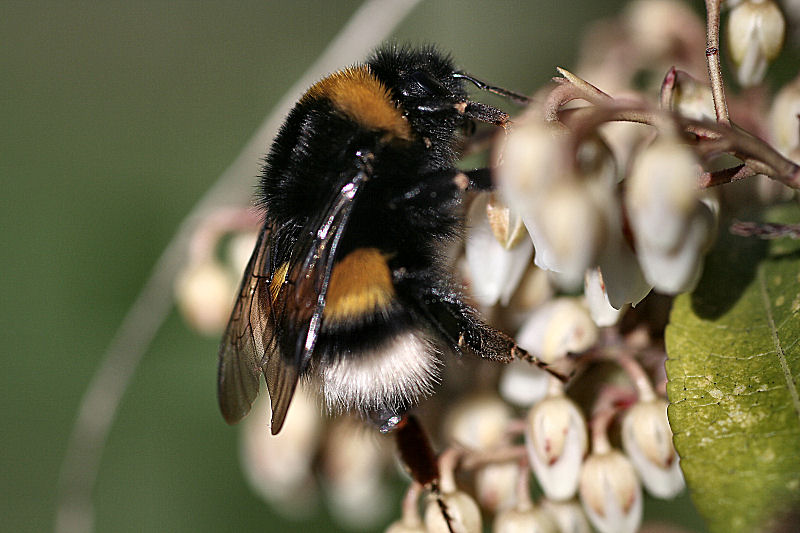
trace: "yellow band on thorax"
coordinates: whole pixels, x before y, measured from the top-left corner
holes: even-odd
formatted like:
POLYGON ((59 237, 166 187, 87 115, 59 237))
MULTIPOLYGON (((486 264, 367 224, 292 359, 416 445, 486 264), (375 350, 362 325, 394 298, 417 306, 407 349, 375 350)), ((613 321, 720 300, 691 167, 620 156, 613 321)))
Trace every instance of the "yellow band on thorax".
POLYGON ((411 141, 412 135, 410 126, 400 110, 394 105, 389 91, 384 84, 373 75, 368 66, 359 66, 345 69, 335 73, 321 80, 312 86, 301 99, 301 103, 312 99, 325 98, 329 99, 334 107, 367 129, 384 131, 397 138, 411 141))

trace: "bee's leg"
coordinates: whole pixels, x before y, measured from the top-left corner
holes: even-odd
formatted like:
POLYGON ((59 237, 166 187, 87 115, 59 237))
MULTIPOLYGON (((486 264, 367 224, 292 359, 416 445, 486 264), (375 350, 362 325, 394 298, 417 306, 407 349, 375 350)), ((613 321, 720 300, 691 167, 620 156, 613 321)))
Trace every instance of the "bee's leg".
POLYGON ((425 488, 429 489, 436 499, 440 510, 450 532, 454 531, 451 514, 442 496, 439 483, 440 479, 438 460, 426 432, 414 415, 405 414, 393 430, 401 460, 414 480, 425 488))
POLYGON ((415 482, 433 493, 450 531, 452 532, 452 518, 442 497, 440 489, 440 479, 438 458, 434 451, 426 432, 415 416, 407 413, 400 414, 394 411, 386 410, 368 412, 368 416, 371 422, 376 425, 381 433, 390 433, 394 434, 401 461, 415 482))
POLYGON ((450 169, 434 172, 424 176, 411 188, 389 200, 388 205, 390 209, 397 209, 401 204, 404 208, 413 207, 423 208, 432 204, 439 205, 449 199, 457 198, 466 190, 488 191, 493 189, 491 174, 491 168, 481 168, 468 171, 461 171, 457 169, 450 169))
POLYGON ((415 416, 405 413, 392 431, 394 434, 401 460, 413 479, 425 487, 434 490, 438 490, 439 472, 437 458, 427 434, 415 416))
POLYGON ((476 311, 456 298, 455 300, 446 302, 438 312, 440 316, 448 313, 451 317, 451 331, 458 331, 457 343, 462 348, 466 347, 473 352, 483 358, 504 363, 509 363, 515 360, 523 360, 537 366, 563 382, 567 382, 570 377, 554 369, 554 368, 519 346, 513 338, 505 333, 483 322, 478 316, 476 311))
POLYGON ((458 201, 464 191, 471 187, 470 177, 465 173, 453 168, 429 173, 422 176, 420 180, 408 189, 399 192, 387 202, 389 209, 396 209, 417 210, 421 213, 426 213, 431 210, 437 210, 445 203, 458 201))
POLYGON ((558 372, 519 346, 513 338, 482 321, 477 311, 462 301, 458 292, 450 287, 447 282, 442 282, 441 277, 432 271, 409 276, 404 280, 396 281, 396 285, 405 296, 413 299, 417 310, 448 342, 458 352, 462 354, 465 348, 483 358, 504 363, 509 363, 515 360, 524 360, 541 368, 562 381, 567 381, 568 377, 558 372))

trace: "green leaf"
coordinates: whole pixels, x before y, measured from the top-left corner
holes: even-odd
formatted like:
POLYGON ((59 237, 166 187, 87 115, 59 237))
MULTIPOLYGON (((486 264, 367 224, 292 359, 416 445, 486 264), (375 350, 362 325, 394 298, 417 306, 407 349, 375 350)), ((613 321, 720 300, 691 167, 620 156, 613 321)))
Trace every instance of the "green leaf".
MULTIPOLYGON (((696 290, 675 300, 666 334, 669 408, 669 418, 681 464, 694 503, 712 531, 725 533, 770 531, 800 509, 800 241, 781 239, 770 241, 734 236, 724 231, 705 264, 705 272, 696 290)), ((772 209, 763 215, 764 222, 800 222, 800 210, 796 204, 772 209)))

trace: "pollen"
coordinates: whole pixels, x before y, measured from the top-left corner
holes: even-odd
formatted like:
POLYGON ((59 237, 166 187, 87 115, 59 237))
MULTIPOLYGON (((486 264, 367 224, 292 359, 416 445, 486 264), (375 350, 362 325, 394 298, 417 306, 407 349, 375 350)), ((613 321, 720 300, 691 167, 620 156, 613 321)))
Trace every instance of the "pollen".
POLYGON ((281 287, 285 280, 287 274, 289 263, 285 262, 278 268, 273 277, 269 285, 269 290, 271 295, 271 299, 273 302, 276 300, 281 287))

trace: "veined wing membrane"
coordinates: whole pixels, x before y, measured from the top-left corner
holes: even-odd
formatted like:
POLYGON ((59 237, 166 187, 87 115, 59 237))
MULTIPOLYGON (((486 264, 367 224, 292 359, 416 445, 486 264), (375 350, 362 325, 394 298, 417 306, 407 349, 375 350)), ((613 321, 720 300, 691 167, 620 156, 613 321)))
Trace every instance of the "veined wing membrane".
POLYGON ((273 236, 272 228, 264 228, 248 267, 220 351, 218 397, 223 416, 230 423, 237 422, 246 415, 258 393, 259 370, 264 373, 270 396, 272 411, 271 432, 276 435, 281 429, 299 377, 310 361, 322 323, 326 296, 337 248, 346 227, 359 190, 368 177, 367 171, 361 170, 342 186, 322 215, 304 229, 311 235, 306 245, 295 251, 288 265, 278 265, 271 259, 273 236), (283 269, 284 278, 275 280, 276 271, 283 269))
POLYGON ((266 349, 272 342, 264 343, 267 333, 271 340, 274 329, 274 321, 269 294, 270 269, 270 242, 273 235, 272 227, 265 226, 260 232, 256 246, 246 268, 236 301, 219 349, 218 386, 218 399, 221 411, 227 423, 233 424, 242 419, 249 411, 259 391, 260 363, 265 355, 266 349))

